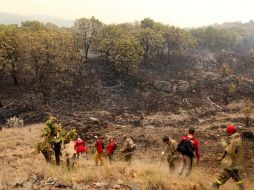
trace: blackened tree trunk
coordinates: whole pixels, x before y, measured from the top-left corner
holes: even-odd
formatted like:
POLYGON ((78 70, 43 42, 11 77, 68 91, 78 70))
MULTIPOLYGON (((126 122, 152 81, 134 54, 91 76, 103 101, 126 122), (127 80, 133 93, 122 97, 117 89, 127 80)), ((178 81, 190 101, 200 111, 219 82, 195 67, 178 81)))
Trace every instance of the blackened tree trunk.
POLYGON ((60 161, 61 151, 61 143, 59 142, 60 143, 55 143, 54 145, 54 149, 55 155, 56 165, 60 165, 60 161))
POLYGON ((109 64, 109 51, 107 51, 106 54, 106 64, 109 64))
POLYGON ((90 48, 90 44, 86 44, 85 47, 85 62, 89 61, 88 60, 88 53, 90 48))
POLYGON ((168 43, 168 64, 170 64, 171 60, 171 47, 170 42, 166 42, 168 43))
POLYGON ((149 45, 145 45, 144 48, 143 61, 144 64, 147 64, 148 62, 149 55, 148 57, 150 46, 149 45))
POLYGON ((12 57, 12 61, 11 68, 12 66, 11 75, 13 79, 15 84, 18 84, 17 73, 16 69, 17 70, 16 66, 17 68, 16 64, 17 62, 17 58, 13 55, 12 57))

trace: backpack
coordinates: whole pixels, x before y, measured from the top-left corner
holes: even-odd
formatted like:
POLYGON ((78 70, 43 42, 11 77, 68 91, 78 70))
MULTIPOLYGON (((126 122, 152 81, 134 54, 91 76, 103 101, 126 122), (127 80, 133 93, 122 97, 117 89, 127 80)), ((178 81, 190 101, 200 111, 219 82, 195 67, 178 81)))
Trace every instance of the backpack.
POLYGON ((184 139, 178 144, 177 149, 177 151, 181 153, 182 155, 186 155, 192 157, 194 157, 194 146, 192 142, 188 139, 184 139))

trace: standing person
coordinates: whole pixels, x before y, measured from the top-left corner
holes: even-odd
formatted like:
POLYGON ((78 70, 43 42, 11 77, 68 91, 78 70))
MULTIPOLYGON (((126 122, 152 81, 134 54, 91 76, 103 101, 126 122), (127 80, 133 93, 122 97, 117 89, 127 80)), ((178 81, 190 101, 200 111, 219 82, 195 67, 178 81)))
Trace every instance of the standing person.
POLYGON ((125 134, 124 137, 124 142, 123 146, 120 150, 120 152, 124 153, 124 155, 125 161, 129 163, 129 164, 131 163, 133 151, 136 149, 136 146, 131 138, 126 136, 125 134))
POLYGON ((176 168, 176 162, 178 159, 177 151, 177 147, 178 143, 174 140, 168 137, 169 136, 164 136, 162 140, 165 144, 166 146, 164 152, 162 152, 162 154, 161 163, 163 160, 165 155, 167 156, 167 160, 169 165, 169 168, 171 172, 174 172, 176 168))
POLYGON ((107 146, 107 151, 106 155, 109 157, 110 163, 111 164, 113 159, 113 155, 115 151, 116 147, 117 146, 115 141, 114 141, 112 137, 109 139, 109 142, 107 146))
MULTIPOLYGON (((50 116, 48 120, 46 122, 46 128, 44 128, 44 133, 48 135, 46 136, 50 139, 54 139, 58 137, 59 137, 61 128, 58 124, 57 126, 57 121, 58 121, 56 117, 54 116, 50 116)), ((60 161, 61 151, 62 142, 60 141, 58 142, 54 142, 52 143, 55 156, 56 165, 60 165, 60 161)))
POLYGON ((85 146, 85 142, 80 138, 78 138, 75 142, 74 148, 77 154, 77 158, 79 158, 80 152, 81 154, 87 151, 87 147, 85 146))
POLYGON ((199 149, 199 144, 198 140, 194 137, 195 131, 195 129, 191 127, 189 130, 189 134, 187 136, 183 136, 180 140, 180 143, 178 144, 177 151, 180 152, 182 160, 181 161, 179 172, 179 175, 183 175, 184 171, 186 170, 185 176, 189 176, 191 173, 193 163, 194 153, 195 151, 195 154, 197 161, 198 162, 200 158, 199 149))
POLYGON ((95 162, 96 166, 98 166, 99 159, 101 163, 101 165, 103 165, 103 161, 101 157, 101 156, 103 152, 104 146, 102 142, 102 140, 100 136, 99 137, 95 136, 96 139, 97 137, 97 142, 95 144, 96 149, 95 162))
POLYGON ((228 135, 229 137, 228 141, 224 140, 220 143, 224 149, 225 153, 223 157, 222 164, 223 171, 219 176, 217 180, 213 184, 213 188, 215 189, 219 189, 219 187, 225 183, 228 179, 232 178, 236 183, 239 187, 239 190, 244 190, 243 181, 242 181, 240 176, 239 175, 239 171, 243 169, 243 149, 242 140, 240 135, 237 131, 237 127, 230 125, 228 125, 225 131, 228 135))

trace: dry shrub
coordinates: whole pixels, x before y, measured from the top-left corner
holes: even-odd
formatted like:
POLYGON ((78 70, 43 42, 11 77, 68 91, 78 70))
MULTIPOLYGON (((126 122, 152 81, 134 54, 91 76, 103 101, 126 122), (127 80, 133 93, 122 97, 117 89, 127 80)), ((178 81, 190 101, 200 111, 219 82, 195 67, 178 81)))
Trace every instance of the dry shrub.
POLYGON ((145 187, 146 190, 170 190, 171 188, 169 183, 168 185, 168 183, 164 181, 159 179, 160 180, 156 180, 148 181, 145 187))
POLYGON ((19 117, 13 116, 15 117, 12 117, 8 119, 7 120, 7 126, 8 128, 19 127, 23 127, 24 126, 24 122, 23 119, 17 118, 19 117))

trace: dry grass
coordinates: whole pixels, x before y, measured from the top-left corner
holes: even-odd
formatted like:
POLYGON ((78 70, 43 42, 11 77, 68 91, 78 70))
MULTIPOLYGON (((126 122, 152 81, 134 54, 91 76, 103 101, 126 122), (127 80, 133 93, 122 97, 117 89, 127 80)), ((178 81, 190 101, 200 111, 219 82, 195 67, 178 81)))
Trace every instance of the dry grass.
MULTIPOLYGON (((201 168, 194 168, 193 174, 189 178, 184 178, 170 174, 166 165, 158 166, 160 165, 149 160, 136 160, 129 166, 125 163, 120 161, 114 162, 111 166, 106 159, 104 166, 95 166, 93 158, 93 155, 89 155, 90 159, 80 158, 75 164, 75 166, 70 172, 65 165, 58 167, 53 164, 49 164, 44 161, 43 157, 35 152, 34 146, 40 139, 40 130, 43 125, 34 125, 19 129, 4 129, 0 134, 1 141, 0 144, 0 184, 6 187, 13 186, 16 180, 25 181, 29 176, 36 175, 44 176, 45 179, 52 177, 62 182, 74 183, 91 184, 95 182, 101 182, 105 181, 113 184, 117 184, 120 181, 124 183, 132 182, 140 185, 141 189, 152 190, 209 190, 210 185, 209 182, 213 181, 215 177, 212 173, 201 168), (31 132, 27 129, 32 128, 31 132)), ((222 190, 236 190, 237 188, 232 181, 223 186, 222 190)), ((66 147, 65 151, 70 153, 73 152, 73 144, 71 144, 66 147)), ((251 190, 251 184, 248 184, 247 190, 251 190)))

